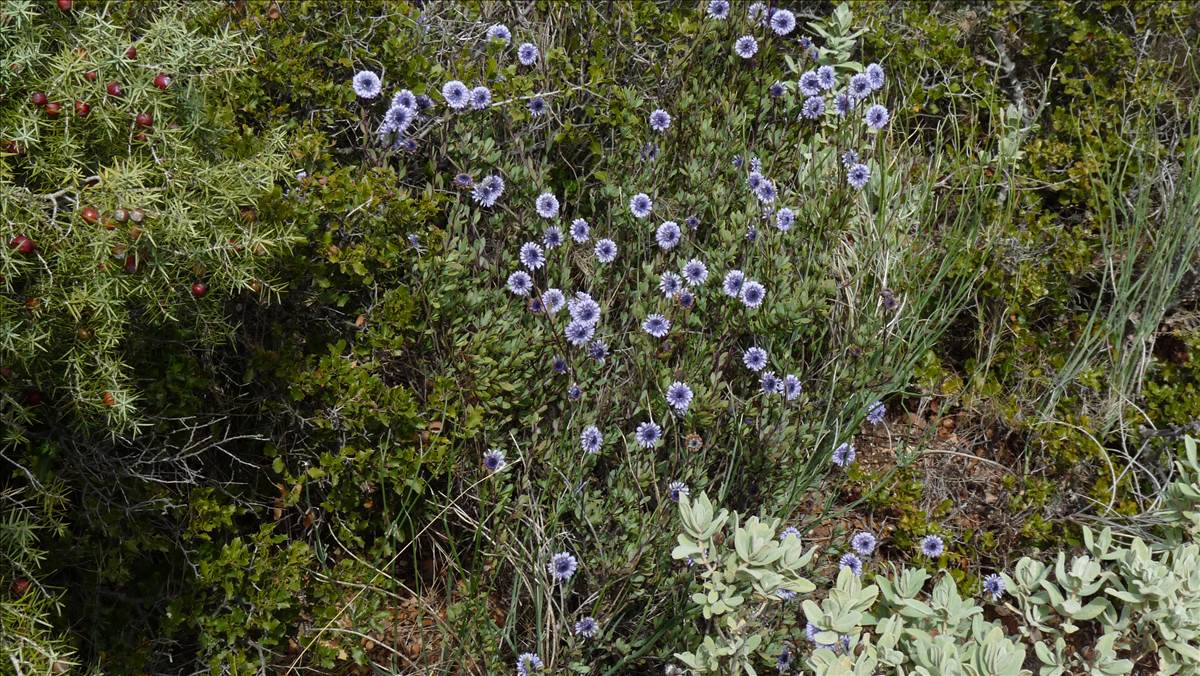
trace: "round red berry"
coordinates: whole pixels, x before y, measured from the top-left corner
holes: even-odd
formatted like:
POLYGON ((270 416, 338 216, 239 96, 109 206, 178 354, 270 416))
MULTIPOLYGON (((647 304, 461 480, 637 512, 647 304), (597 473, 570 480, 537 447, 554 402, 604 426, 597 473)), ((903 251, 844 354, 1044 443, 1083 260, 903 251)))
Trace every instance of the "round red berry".
POLYGON ((15 578, 10 586, 10 593, 13 598, 18 599, 22 598, 27 592, 30 586, 31 586, 29 580, 25 578, 15 578))
POLYGON ((81 216, 84 221, 89 224, 94 224, 99 220, 100 216, 99 211, 93 207, 89 206, 82 209, 81 216))
POLYGON ((76 100, 74 104, 76 116, 82 118, 87 117, 90 113, 90 105, 84 101, 76 100))
POLYGON ((136 123, 140 126, 147 127, 151 127, 153 124, 153 119, 151 115, 146 112, 142 112, 137 115, 135 119, 136 123))
POLYGON ((171 78, 164 73, 158 73, 154 79, 153 83, 155 87, 161 90, 165 90, 171 85, 171 78))
POLYGON ((47 115, 52 118, 57 118, 61 114, 62 106, 59 102, 50 102, 45 105, 44 109, 47 115))
POLYGON ((95 82, 98 78, 98 73, 94 70, 90 70, 85 73, 85 78, 90 82, 95 82))
POLYGON ((106 88, 109 95, 116 97, 122 97, 124 93, 123 87, 117 82, 114 81, 109 83, 106 88))
POLYGON ((205 296, 208 292, 208 287, 204 282, 198 281, 191 285, 191 291, 194 297, 201 298, 205 296))
POLYGON ((60 10, 64 12, 72 11, 73 4, 73 0, 57 0, 57 5, 60 10))
POLYGON ((24 235, 17 235, 9 243, 10 248, 21 254, 31 254, 36 248, 36 246, 32 239, 24 235))
POLYGON ((137 60, 138 53, 136 47, 131 46, 126 49, 125 55, 128 59, 133 60, 137 60))
POLYGON ((40 107, 46 105, 48 101, 48 96, 43 92, 34 92, 31 96, 31 102, 35 105, 40 107))

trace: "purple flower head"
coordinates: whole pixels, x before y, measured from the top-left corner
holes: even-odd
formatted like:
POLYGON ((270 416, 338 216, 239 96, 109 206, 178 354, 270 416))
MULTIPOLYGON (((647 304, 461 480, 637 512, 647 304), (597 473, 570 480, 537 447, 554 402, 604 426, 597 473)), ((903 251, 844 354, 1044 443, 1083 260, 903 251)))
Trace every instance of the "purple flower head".
POLYGON ((536 45, 527 42, 521 44, 518 48, 517 53, 519 62, 525 66, 531 66, 536 62, 539 56, 539 51, 536 45))
POLYGON ((694 215, 690 215, 685 219, 685 223, 689 229, 694 231, 697 230, 700 224, 700 219, 694 215))
POLYGON ((425 94, 416 96, 417 109, 420 111, 424 111, 433 108, 435 104, 432 98, 425 94))
POLYGON ((489 40, 500 41, 507 44, 511 41, 511 33, 507 26, 503 24, 495 24, 487 29, 487 36, 489 40))
POLYGON ((747 307, 752 309, 760 306, 765 298, 765 288, 758 281, 746 281, 742 288, 741 295, 741 302, 747 307))
POLYGON ((707 7, 707 13, 710 18, 718 20, 725 20, 728 16, 730 6, 728 0, 710 0, 707 7))
POLYGON ((607 264, 612 262, 617 257, 617 245, 610 239, 601 239, 596 243, 594 251, 599 262, 607 264))
POLYGON ((568 399, 572 401, 578 401, 582 396, 582 389, 578 385, 573 383, 569 387, 567 393, 568 399))
POLYGON ((818 96, 822 93, 821 79, 816 71, 810 70, 802 74, 799 79, 798 83, 801 93, 807 97, 813 97, 818 96))
POLYGON ((535 202, 535 207, 539 216, 548 219, 556 217, 559 210, 559 202, 555 195, 549 192, 545 192, 538 196, 535 202))
POLYGON ((454 177, 453 181, 456 187, 465 189, 471 187, 473 184, 473 180, 467 173, 459 173, 454 177))
POLYGON ((590 232, 589 224, 583 218, 577 218, 572 223, 570 227, 570 234, 573 240, 577 243, 584 243, 589 240, 590 232))
POLYGON ((389 108, 386 112, 380 130, 381 133, 395 132, 396 133, 402 133, 406 131, 416 117, 416 112, 411 108, 397 105, 389 108))
POLYGON ((823 65, 815 70, 818 83, 821 89, 827 91, 833 89, 836 85, 836 76, 834 68, 828 65, 823 65))
POLYGON ((578 563, 575 557, 571 554, 567 552, 559 552, 553 556, 548 566, 548 570, 556 582, 564 582, 568 580, 574 575, 578 568, 578 563))
POLYGON ((599 631, 599 627, 595 618, 588 616, 581 619, 575 623, 574 628, 575 634, 585 639, 590 639, 596 636, 599 631))
POLYGON ((555 314, 561 310, 565 303, 565 298, 563 292, 556 288, 549 288, 541 296, 543 306, 549 314, 555 314))
POLYGON ((660 339, 667 335, 670 327, 670 321, 660 314, 649 314, 642 324, 643 330, 652 337, 660 339))
POLYGON ((582 433, 580 439, 581 449, 588 454, 595 454, 599 452, 603 444, 603 435, 597 426, 592 425, 585 428, 582 433))
POLYGON ((576 346, 582 346, 590 340, 594 334, 595 324, 584 322, 577 320, 572 320, 566 327, 564 331, 566 337, 570 343, 576 346))
POLYGON ((677 413, 681 415, 685 414, 693 398, 693 393, 690 387, 686 384, 677 380, 667 388, 665 397, 668 404, 677 413))
POLYGON ((657 424, 648 421, 638 425, 635 434, 636 441, 642 448, 651 448, 655 446, 661 435, 661 429, 657 424))
POLYGON ((784 9, 777 9, 771 15, 769 23, 772 30, 778 35, 785 36, 791 33, 796 28, 796 21, 795 16, 791 11, 784 9))
POLYGON ((839 568, 849 568, 856 577, 861 576, 862 570, 862 563, 858 556, 852 553, 845 553, 839 560, 839 568))
POLYGON ((683 289, 683 281, 679 276, 671 272, 666 272, 661 275, 659 287, 666 298, 673 298, 683 289))
POLYGON ((682 273, 684 279, 689 286, 697 286, 703 284, 709 275, 706 267, 703 262, 697 259, 691 259, 683 266, 682 273))
POLYGON ((886 414, 886 407, 878 400, 871 404, 866 415, 866 419, 869 424, 876 425, 882 422, 886 414))
POLYGON ((492 96, 490 90, 484 86, 478 86, 471 90, 470 99, 471 108, 478 110, 486 108, 490 105, 492 96))
POLYGON ((744 164, 744 158, 740 155, 735 155, 731 161, 733 166, 738 169, 742 168, 744 164))
POLYGON ((851 538, 850 543, 855 552, 862 556, 868 556, 873 553, 876 547, 877 543, 875 536, 871 533, 867 531, 860 531, 851 538))
POLYGON ((795 214, 791 209, 784 207, 778 210, 776 214, 776 226, 780 231, 787 232, 792 228, 795 222, 795 214))
POLYGON ((609 351, 607 343, 600 341, 594 341, 589 347, 589 357, 598 362, 603 363, 607 358, 609 351))
POLYGON ((742 288, 745 281, 745 274, 738 270, 732 270, 726 274, 723 280, 722 287, 723 292, 728 296, 736 298, 740 297, 742 288))
POLYGON ((514 272, 508 277, 507 284, 508 289, 514 294, 520 296, 528 296, 532 288, 532 280, 526 272, 519 270, 514 272))
POLYGON ((631 198, 629 205, 631 213, 637 218, 645 218, 651 214, 653 203, 649 196, 644 193, 638 193, 631 198))
POLYGON ((734 50, 737 55, 744 59, 750 59, 758 52, 758 44, 754 37, 749 35, 745 35, 735 40, 734 50))
POLYGON ((885 82, 885 78, 884 69, 877 63, 871 63, 866 67, 865 74, 867 77, 870 85, 873 90, 877 90, 883 87, 885 82))
POLYGON ((530 672, 542 669, 544 665, 540 657, 534 653, 527 652, 522 654, 518 657, 517 664, 517 676, 529 676, 530 672))
POLYGON ((847 173, 847 181, 850 186, 856 189, 861 189, 869 182, 870 176, 870 170, 867 165, 859 163, 850 167, 847 173))
POLYGON ((498 175, 490 175, 479 181, 475 186, 472 193, 472 198, 479 204, 484 207, 492 207, 503 193, 505 188, 504 180, 498 175))
POLYGON ((999 574, 993 573, 984 578, 982 585, 984 592, 991 595, 993 601, 997 601, 1005 594, 1006 586, 1002 577, 999 574))
POLYGON ((561 229, 556 226, 548 226, 543 233, 543 243, 546 249, 549 250, 556 248, 561 245, 563 241, 563 237, 561 229))
POLYGON ((561 375, 567 373, 568 365, 565 359, 560 356, 555 356, 552 360, 552 367, 555 372, 561 375))
POLYGON ((485 468, 492 472, 496 472, 504 468, 506 465, 505 455, 503 451, 498 449, 490 449, 484 454, 483 463, 485 468))
POLYGON ((783 541, 790 537, 801 538, 801 533, 795 526, 788 526, 779 533, 778 540, 783 541))
POLYGON ((599 321, 601 309, 598 303, 587 294, 579 293, 568 304, 568 310, 573 320, 593 325, 599 321))
POLYGON ((657 109, 650 114, 649 119, 650 127, 655 131, 660 133, 666 131, 669 127, 671 123, 671 116, 665 110, 657 109))
POLYGON ((522 264, 530 270, 536 270, 542 267, 545 262, 545 257, 542 248, 537 244, 533 242, 528 242, 523 244, 520 250, 519 257, 522 264))
POLYGON ((746 240, 752 243, 756 241, 758 236, 758 231, 756 227, 752 226, 748 226, 746 233, 746 240))
POLYGON ((871 129, 880 130, 884 128, 888 123, 890 119, 890 114, 885 106, 878 104, 873 104, 867 110, 864 115, 864 120, 871 129))
POLYGON ((769 95, 773 98, 780 98, 785 94, 786 90, 784 86, 781 82, 775 81, 768 89, 769 95))
POLYGON ((847 442, 843 442, 833 451, 831 459, 834 464, 840 467, 845 468, 852 464, 855 460, 856 456, 856 450, 854 446, 847 442))
POLYGON ((694 295, 688 291, 683 291, 677 295, 677 300, 680 306, 685 309, 689 309, 693 306, 695 299, 694 295))
POLYGON ((368 70, 363 70, 356 73, 352 79, 352 87, 357 96, 366 99, 375 99, 381 92, 382 88, 380 79, 378 75, 372 71, 368 70))
POLYGON ((944 540, 939 536, 931 534, 922 538, 920 542, 920 551, 926 556, 932 558, 940 557, 944 552, 944 540))
POLYGON ((880 292, 881 302, 884 308, 890 311, 894 310, 898 307, 899 302, 894 292, 891 289, 885 288, 880 292))
POLYGON ((676 480, 669 483, 667 488, 669 497, 673 502, 678 502, 682 496, 690 495, 689 487, 684 482, 676 480))
POLYGON ((778 589, 776 592, 776 596, 780 599, 785 602, 793 600, 797 596, 796 592, 790 590, 784 589, 778 589))
POLYGON ((755 194, 759 201, 765 204, 772 204, 775 200, 777 196, 777 191, 772 181, 763 179, 755 190, 755 194))
POLYGON ((834 97, 834 110, 838 116, 843 117, 847 115, 855 106, 855 101, 849 94, 841 93, 834 97))
POLYGON ((773 371, 767 371, 762 374, 760 381, 761 390, 767 395, 773 395, 782 391, 783 384, 773 371))
POLYGON ((416 96, 409 89, 402 89, 394 95, 391 101, 391 107, 401 106, 414 111, 418 110, 418 101, 416 96))
POLYGON ((743 362, 748 369, 755 372, 763 370, 767 366, 768 355, 766 351, 758 346, 747 348, 743 355, 743 362))
POLYGON ((783 387, 783 392, 786 400, 791 401, 799 397, 802 389, 800 380, 795 374, 789 374, 784 378, 783 387))
POLYGON ((755 1, 747 8, 747 17, 752 24, 760 24, 765 25, 769 19, 769 10, 765 3, 760 1, 755 1))
POLYGON ((792 663, 792 654, 786 646, 776 658, 777 672, 782 673, 787 671, 790 667, 792 663))
POLYGON ((681 238, 681 231, 677 224, 673 221, 664 221, 658 228, 656 232, 656 242, 664 251, 668 251, 674 248, 679 242, 681 238))
POLYGON ((756 191, 761 186, 765 179, 759 171, 755 170, 750 172, 747 176, 747 187, 752 191, 756 191))
POLYGON ((545 113, 547 109, 547 105, 545 99, 539 95, 529 101, 528 105, 528 109, 533 116, 539 116, 545 113))
POLYGON ((860 100, 865 98, 873 91, 869 78, 866 74, 860 73, 855 75, 850 79, 849 90, 850 95, 855 99, 860 100))
POLYGON ((858 163, 859 163, 859 156, 857 152, 853 150, 847 150, 843 155, 841 160, 844 167, 848 168, 858 163))
POLYGON ((802 107, 802 116, 807 119, 812 120, 818 119, 825 113, 825 102, 823 98, 819 96, 813 96, 806 99, 802 107))

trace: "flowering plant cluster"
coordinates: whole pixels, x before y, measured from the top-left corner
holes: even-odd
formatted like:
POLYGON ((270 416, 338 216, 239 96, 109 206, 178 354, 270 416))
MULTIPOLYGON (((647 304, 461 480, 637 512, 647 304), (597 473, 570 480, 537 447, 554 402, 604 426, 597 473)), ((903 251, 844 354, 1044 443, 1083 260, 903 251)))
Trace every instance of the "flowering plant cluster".
MULTIPOLYGON (((723 477, 725 492, 755 483, 780 504, 790 504, 831 468, 853 471, 857 433, 888 426, 886 398, 911 376, 913 350, 930 343, 957 312, 970 279, 955 277, 951 264, 919 253, 944 238, 909 226, 934 204, 916 188, 891 180, 893 172, 917 171, 915 156, 898 160, 888 151, 893 120, 887 107, 888 81, 883 65, 854 63, 852 17, 845 7, 810 28, 825 44, 801 34, 794 13, 776 7, 759 20, 753 6, 742 23, 716 5, 706 7, 703 40, 736 44, 729 68, 763 70, 777 85, 730 100, 722 113, 686 104, 713 84, 703 78, 682 83, 677 94, 648 103, 626 146, 594 159, 593 175, 610 177, 589 185, 555 182, 555 166, 484 150, 473 130, 490 125, 498 106, 557 97, 564 110, 573 105, 570 92, 540 90, 536 72, 514 92, 504 80, 468 86, 466 75, 439 85, 441 97, 408 132, 413 136, 446 135, 457 195, 449 210, 449 226, 498 254, 484 264, 507 299, 496 308, 511 317, 538 387, 528 395, 549 414, 549 423, 514 421, 510 444, 487 443, 481 468, 510 496, 527 480, 551 490, 559 481, 586 506, 601 487, 613 494, 609 509, 642 514, 634 495, 650 489, 664 509, 723 477), (747 448, 731 467, 724 448, 747 448), (615 469, 627 464, 639 467, 635 478, 615 469), (742 139, 734 149, 718 140, 742 139)), ((589 534, 596 524, 583 516, 558 520, 533 505, 530 518, 557 524, 528 546, 532 564, 550 573, 536 597, 557 616, 564 633, 581 639, 603 636, 617 608, 596 613, 585 596, 610 566, 589 534)), ((873 534, 863 531, 839 562, 858 576, 874 551, 873 534)), ((482 51, 499 59, 511 59, 506 30, 488 32, 482 51)), ((978 224, 963 210, 949 230, 953 237, 977 238, 978 224)), ((559 646, 543 644, 536 656, 549 664, 559 646)), ((525 123, 541 130, 545 116, 529 115, 525 123)), ((777 599, 797 591, 782 587, 769 591, 777 599)), ((653 532, 641 534, 648 546, 659 539, 653 532)))

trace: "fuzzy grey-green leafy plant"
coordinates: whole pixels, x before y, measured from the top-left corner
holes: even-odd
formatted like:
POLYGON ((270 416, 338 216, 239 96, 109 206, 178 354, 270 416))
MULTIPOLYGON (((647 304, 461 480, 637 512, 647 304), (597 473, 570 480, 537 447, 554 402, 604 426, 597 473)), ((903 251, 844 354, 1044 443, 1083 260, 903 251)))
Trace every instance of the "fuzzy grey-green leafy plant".
POLYGON ((768 605, 783 603, 779 591, 806 594, 812 592, 816 586, 801 574, 811 561, 815 548, 805 551, 799 537, 776 538, 779 519, 762 520, 752 516, 743 524, 739 523, 739 515, 723 509, 717 514, 708 496, 702 494, 693 502, 685 495, 680 498, 679 507, 683 528, 672 554, 675 559, 687 559, 698 571, 701 589, 690 596, 706 620, 712 620, 713 634, 705 636, 701 645, 689 652, 677 653, 676 657, 697 673, 755 673, 753 657, 768 635, 759 621, 768 605), (727 523, 732 536, 724 538, 727 523))
MULTIPOLYGON (((924 569, 902 568, 878 575, 869 585, 844 566, 824 598, 806 598, 801 604, 814 646, 803 664, 818 676, 867 676, 880 673, 926 676, 1024 676, 1034 673, 1024 667, 1031 651, 1040 664, 1039 676, 1130 674, 1144 660, 1154 661, 1160 674, 1199 674, 1200 662, 1200 545, 1195 542, 1197 510, 1200 506, 1200 464, 1195 440, 1188 438, 1176 464, 1178 479, 1169 486, 1158 539, 1148 542, 1137 536, 1118 543, 1112 529, 1083 529, 1085 551, 1074 555, 1059 551, 1051 565, 1027 556, 1017 562, 1011 575, 1001 575, 1012 598, 992 615, 1008 614, 1018 620, 1017 632, 1009 632, 972 597, 963 596, 950 574, 942 574, 928 593, 924 592, 932 576, 924 569)), ((815 550, 802 553, 798 536, 775 540, 776 520, 749 519, 743 526, 724 509, 718 513, 703 493, 693 504, 681 499, 682 534, 673 554, 677 559, 690 558, 698 565, 700 590, 690 596, 706 620, 716 618, 698 649, 675 655, 696 673, 753 673, 756 650, 781 640, 763 620, 763 611, 780 588, 810 594, 815 586, 798 573, 811 565, 815 550), (729 522, 734 550, 722 554, 718 537, 729 522)), ((800 644, 794 637, 783 637, 784 644, 800 644)))

